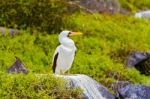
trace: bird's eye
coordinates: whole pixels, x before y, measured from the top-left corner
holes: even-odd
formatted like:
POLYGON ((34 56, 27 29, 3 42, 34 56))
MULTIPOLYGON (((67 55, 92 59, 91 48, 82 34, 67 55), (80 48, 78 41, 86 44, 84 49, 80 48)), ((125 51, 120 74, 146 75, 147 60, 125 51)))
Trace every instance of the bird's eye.
POLYGON ((68 36, 68 38, 71 33, 70 31, 67 36, 68 36))

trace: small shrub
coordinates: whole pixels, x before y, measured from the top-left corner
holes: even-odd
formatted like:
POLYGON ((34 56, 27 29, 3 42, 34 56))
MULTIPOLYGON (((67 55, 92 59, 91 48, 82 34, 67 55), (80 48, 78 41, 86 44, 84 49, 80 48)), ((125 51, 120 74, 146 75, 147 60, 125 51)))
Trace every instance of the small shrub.
POLYGON ((25 29, 29 27, 30 27, 32 32, 33 32, 33 28, 34 29, 44 32, 44 31, 49 33, 56 32, 56 33, 62 29, 63 28, 64 28, 67 21, 65 13, 66 13, 66 3, 61 0, 41 0, 43 1, 35 0, 26 1, 24 0, 0 0, 0 14, 1 12, 0 19, 0 25, 3 26, 17 28, 21 28, 25 29))
POLYGON ((119 1, 123 7, 124 8, 130 11, 135 12, 137 10, 148 10, 150 8, 150 4, 149 6, 150 2, 149 0, 144 0, 142 1, 138 0, 140 1, 134 0, 119 0, 119 1))
MULTIPOLYGON (((149 45, 150 43, 149 36, 150 38, 149 30, 150 32, 150 24, 148 20, 144 20, 138 19, 132 17, 119 15, 114 15, 110 16, 106 14, 105 15, 93 14, 93 15, 77 13, 71 16, 70 20, 70 25, 67 29, 74 31, 81 31, 85 35, 81 36, 72 38, 74 40, 78 50, 72 67, 70 71, 72 75, 73 74, 85 74, 91 77, 102 84, 111 89, 111 84, 117 80, 126 80, 132 83, 137 84, 150 85, 149 76, 145 76, 140 74, 136 69, 127 69, 124 64, 125 59, 131 51, 149 51, 150 47, 149 45)), ((16 55, 20 58, 31 74, 31 78, 34 77, 34 73, 52 73, 52 59, 55 49, 59 45, 58 38, 58 34, 51 34, 51 35, 39 33, 31 34, 27 31, 24 32, 12 38, 8 36, 0 36, 0 71, 6 71, 6 68, 10 66, 14 61, 16 55)), ((67 97, 65 92, 72 91, 68 90, 64 91, 58 88, 62 86, 58 86, 55 94, 50 96, 55 98, 58 94, 63 97, 67 97)), ((2 75, 0 79, 4 79, 3 83, 9 83, 11 80, 11 78, 6 76, 2 75), (10 80, 9 82, 7 82, 6 78, 10 80)), ((38 85, 42 83, 42 79, 40 83, 35 77, 35 83, 39 83, 35 87, 35 89, 38 89, 38 85)), ((42 93, 49 94, 45 91, 48 89, 43 89, 40 94, 43 95, 42 93)), ((41 96, 37 92, 33 91, 36 97, 41 96)), ((71 94, 70 92, 68 95, 74 95, 74 89, 71 94)), ((43 83, 47 83, 51 82, 49 77, 49 80, 43 83)), ((7 94, 5 90, 3 94, 7 94)), ((18 79, 23 79, 18 76, 18 79)), ((13 77, 12 80, 15 81, 13 77)), ((33 78, 29 80, 34 80, 33 78)), ((2 85, 6 87, 5 84, 2 85)), ((52 82, 52 84, 56 82, 52 82)), ((21 84, 19 88, 21 88, 21 84)), ((22 92, 20 92, 22 96, 22 92)), ((23 78, 26 79, 28 78, 23 78)))
POLYGON ((40 74, 39 75, 33 74, 23 75, 25 74, 14 75, 10 75, 1 72, 0 79, 1 77, 0 82, 1 87, 0 90, 0 97, 3 98, 11 98, 15 99, 26 98, 52 98, 59 99, 57 98, 65 99, 76 98, 80 99, 81 97, 81 91, 78 89, 73 89, 65 88, 65 82, 61 79, 59 79, 51 75, 47 74, 44 75, 40 74))

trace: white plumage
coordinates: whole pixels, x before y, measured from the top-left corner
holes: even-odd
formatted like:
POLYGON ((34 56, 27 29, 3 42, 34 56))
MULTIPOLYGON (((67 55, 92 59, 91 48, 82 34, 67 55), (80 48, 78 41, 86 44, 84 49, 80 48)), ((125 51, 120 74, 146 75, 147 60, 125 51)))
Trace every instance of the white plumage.
POLYGON ((73 35, 78 35, 82 33, 68 31, 64 31, 60 33, 59 36, 59 40, 60 44, 56 49, 55 54, 54 52, 53 63, 53 72, 56 74, 63 74, 68 70, 70 69, 74 60, 75 53, 76 51, 76 47, 73 40, 69 38, 69 37, 73 35))

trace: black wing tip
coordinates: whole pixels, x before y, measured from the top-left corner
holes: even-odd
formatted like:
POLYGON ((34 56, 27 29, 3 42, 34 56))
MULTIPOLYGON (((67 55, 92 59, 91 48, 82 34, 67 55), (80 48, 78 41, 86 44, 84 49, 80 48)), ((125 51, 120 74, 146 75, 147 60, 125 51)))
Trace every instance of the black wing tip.
POLYGON ((53 64, 53 68, 52 66, 53 72, 54 74, 55 72, 55 71, 57 64, 58 54, 60 53, 56 53, 54 57, 53 64))

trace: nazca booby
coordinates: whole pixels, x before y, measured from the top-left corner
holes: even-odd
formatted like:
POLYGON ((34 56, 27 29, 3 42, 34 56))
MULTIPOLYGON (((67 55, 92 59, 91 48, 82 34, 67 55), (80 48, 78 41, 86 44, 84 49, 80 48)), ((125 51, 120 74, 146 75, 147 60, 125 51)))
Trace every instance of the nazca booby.
POLYGON ((66 71, 70 69, 74 60, 74 58, 76 50, 77 50, 73 40, 69 37, 76 35, 78 35, 83 34, 79 32, 63 31, 59 34, 59 40, 60 44, 56 49, 53 57, 53 61, 52 63, 53 65, 52 70, 53 68, 53 73, 57 74, 61 75, 59 74, 64 74, 66 71))

